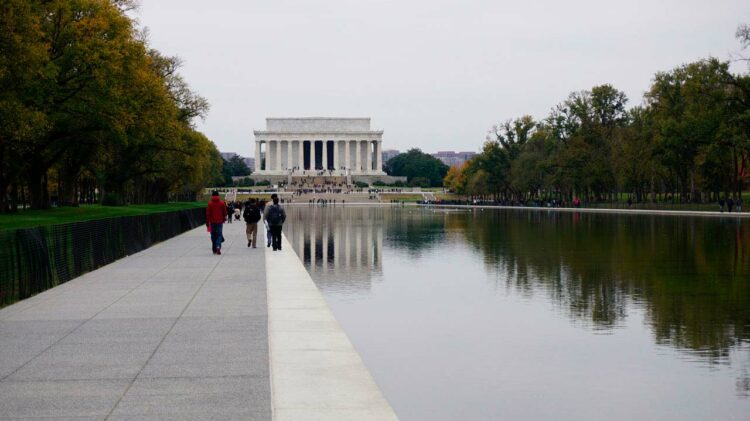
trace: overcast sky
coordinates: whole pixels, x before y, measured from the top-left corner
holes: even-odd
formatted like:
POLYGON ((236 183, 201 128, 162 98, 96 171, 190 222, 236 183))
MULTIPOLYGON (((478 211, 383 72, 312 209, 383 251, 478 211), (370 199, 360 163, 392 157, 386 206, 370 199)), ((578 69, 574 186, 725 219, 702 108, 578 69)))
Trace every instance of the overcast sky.
MULTIPOLYGON (((181 72, 193 89, 210 101, 212 111, 198 127, 223 151, 232 151, 248 157, 254 154, 252 130, 265 129, 265 117, 372 117, 373 128, 384 130, 384 147, 403 150, 416 146, 427 152, 442 150, 479 150, 489 129, 495 123, 528 114, 541 119, 571 92, 609 82, 628 95, 631 106, 639 103, 655 72, 709 56, 727 59, 740 48, 733 35, 739 22, 750 23, 750 0, 631 0, 623 1, 589 0, 502 1, 498 0, 308 0, 302 1, 280 0, 141 0, 136 18, 149 29, 151 45, 168 55, 177 55, 185 61, 181 72)), ((734 71, 747 71, 743 65, 735 65, 734 71)))

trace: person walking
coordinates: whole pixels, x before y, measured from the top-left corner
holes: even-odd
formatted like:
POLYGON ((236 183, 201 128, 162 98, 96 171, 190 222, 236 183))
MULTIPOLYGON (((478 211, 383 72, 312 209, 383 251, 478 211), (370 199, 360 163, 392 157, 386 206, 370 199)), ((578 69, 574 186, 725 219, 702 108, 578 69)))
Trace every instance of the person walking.
POLYGON ((271 233, 273 251, 282 250, 281 237, 282 227, 286 217, 285 211, 279 203, 279 199, 277 194, 273 194, 271 197, 273 204, 267 205, 264 214, 264 219, 268 224, 269 230, 271 233))
POLYGON ((239 201, 241 202, 237 202, 235 205, 234 215, 236 220, 240 220, 241 217, 243 212, 244 206, 243 202, 239 201))
MULTIPOLYGON (((263 221, 266 234, 267 243, 267 247, 271 246, 272 239, 271 232, 269 228, 268 222, 265 218, 263 221)), ((267 201, 263 199, 259 199, 259 210, 260 208, 262 214, 265 215, 265 210, 267 205, 267 201)))
POLYGON ((260 210, 256 205, 256 199, 250 198, 244 207, 243 217, 246 223, 246 233, 248 241, 248 247, 257 248, 257 241, 258 223, 261 218, 261 214, 260 210))
POLYGON ((229 202, 227 205, 227 211, 228 217, 227 222, 231 224, 232 223, 232 219, 234 212, 234 204, 233 202, 229 202))
POLYGON ((213 191, 212 196, 208 203, 206 210, 206 219, 207 229, 210 231, 211 237, 212 250, 214 254, 221 255, 221 244, 223 240, 223 224, 227 216, 227 208, 224 202, 220 199, 218 191, 213 191))

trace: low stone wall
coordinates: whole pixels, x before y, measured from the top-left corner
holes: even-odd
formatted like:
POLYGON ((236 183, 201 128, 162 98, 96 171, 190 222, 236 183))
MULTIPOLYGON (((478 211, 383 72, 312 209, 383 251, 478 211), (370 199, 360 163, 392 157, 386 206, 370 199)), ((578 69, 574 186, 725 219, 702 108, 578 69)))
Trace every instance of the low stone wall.
POLYGON ((0 306, 4 306, 31 296, 126 256, 143 250, 158 242, 166 240, 205 223, 205 211, 202 207, 177 211, 143 215, 112 218, 40 227, 0 231, 0 306))

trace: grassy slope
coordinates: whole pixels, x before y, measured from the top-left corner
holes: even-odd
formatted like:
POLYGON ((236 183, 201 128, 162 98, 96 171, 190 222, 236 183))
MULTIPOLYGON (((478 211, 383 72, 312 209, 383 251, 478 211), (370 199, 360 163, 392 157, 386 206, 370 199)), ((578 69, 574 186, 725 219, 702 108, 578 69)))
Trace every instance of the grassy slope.
POLYGON ((0 214, 0 230, 60 224, 82 221, 124 216, 140 215, 186 209, 205 206, 205 202, 180 202, 163 204, 119 206, 115 207, 95 205, 83 205, 79 207, 65 207, 46 210, 29 210, 21 211, 15 214, 0 214))

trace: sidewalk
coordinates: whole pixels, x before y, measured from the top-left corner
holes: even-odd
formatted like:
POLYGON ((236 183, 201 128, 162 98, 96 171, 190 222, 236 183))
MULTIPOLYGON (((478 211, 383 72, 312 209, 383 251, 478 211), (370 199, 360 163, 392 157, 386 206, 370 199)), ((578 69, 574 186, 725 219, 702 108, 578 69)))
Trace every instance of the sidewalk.
POLYGON ((242 222, 226 226, 223 256, 212 256, 206 228, 199 228, 80 277, 26 300, 0 310, 0 418, 115 419, 271 419, 267 317, 265 249, 247 249, 242 222))

